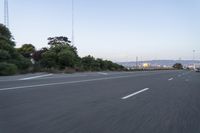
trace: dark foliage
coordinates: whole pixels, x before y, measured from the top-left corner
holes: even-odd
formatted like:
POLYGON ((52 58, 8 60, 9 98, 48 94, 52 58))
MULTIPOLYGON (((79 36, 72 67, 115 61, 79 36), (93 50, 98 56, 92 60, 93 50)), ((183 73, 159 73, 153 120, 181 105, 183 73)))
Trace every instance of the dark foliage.
POLYGON ((7 76, 12 75, 17 73, 17 66, 16 65, 4 62, 1 62, 0 65, 0 75, 5 76, 7 76))
POLYGON ((4 25, 0 24, 0 75, 9 75, 22 72, 29 72, 28 70, 32 67, 32 71, 36 72, 37 71, 52 71, 56 72, 61 70, 65 72, 69 72, 70 73, 76 71, 100 71, 104 70, 106 71, 108 70, 113 71, 120 70, 124 70, 124 67, 110 61, 100 59, 96 59, 92 56, 88 56, 81 58, 78 54, 77 49, 75 46, 71 45, 71 41, 66 37, 61 36, 57 37, 50 37, 48 38, 48 42, 49 48, 43 48, 39 50, 35 49, 34 45, 30 44, 25 44, 21 46, 23 47, 18 48, 14 48, 15 44, 15 43, 11 34, 8 28, 7 29, 4 25))
POLYGON ((1 24, 0 25, 0 62, 1 64, 0 75, 9 75, 14 74, 23 70, 23 71, 27 69, 31 66, 31 61, 25 58, 14 48, 15 44, 12 37, 11 33, 8 28, 1 24))
POLYGON ((183 69, 183 65, 181 63, 177 63, 173 65, 173 68, 178 69, 183 69))

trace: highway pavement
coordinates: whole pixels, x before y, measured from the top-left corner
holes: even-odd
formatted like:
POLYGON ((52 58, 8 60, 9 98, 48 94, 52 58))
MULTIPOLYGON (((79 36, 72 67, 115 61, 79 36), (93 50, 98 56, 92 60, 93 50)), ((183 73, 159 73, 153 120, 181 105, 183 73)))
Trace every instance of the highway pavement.
POLYGON ((41 73, 4 77, 0 77, 0 133, 200 133, 200 74, 192 71, 186 71, 163 71, 141 72, 93 72, 70 74, 57 74, 41 73))

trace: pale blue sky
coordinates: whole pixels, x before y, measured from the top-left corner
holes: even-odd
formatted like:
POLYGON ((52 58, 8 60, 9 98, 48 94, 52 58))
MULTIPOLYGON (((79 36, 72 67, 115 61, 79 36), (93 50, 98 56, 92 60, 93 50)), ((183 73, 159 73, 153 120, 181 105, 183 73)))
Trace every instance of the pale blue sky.
MULTIPOLYGON (((192 59, 192 49, 199 50, 196 54, 196 57, 200 58, 200 0, 75 0, 75 44, 78 49, 80 55, 83 56, 90 54, 94 56, 115 61, 133 61, 138 55, 142 60, 161 59, 176 59, 180 58, 185 59, 192 59)), ((14 36, 18 46, 25 43, 33 43, 38 49, 47 45, 47 37, 54 36, 67 36, 71 39, 71 0, 9 0, 10 22, 10 28, 14 36)), ((3 23, 3 0, 0 0, 0 7, 1 11, 0 18, 0 22, 3 23)))

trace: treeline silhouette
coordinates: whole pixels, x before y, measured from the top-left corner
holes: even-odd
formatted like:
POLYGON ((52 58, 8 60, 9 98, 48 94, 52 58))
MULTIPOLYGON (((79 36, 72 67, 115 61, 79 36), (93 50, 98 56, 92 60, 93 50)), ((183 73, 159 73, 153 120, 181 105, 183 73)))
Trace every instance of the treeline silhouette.
POLYGON ((123 66, 112 62, 112 61, 105 60, 98 58, 97 59, 90 55, 85 57, 81 57, 78 55, 77 48, 71 44, 70 40, 66 37, 61 36, 57 37, 48 37, 48 46, 50 47, 45 47, 39 50, 36 50, 35 46, 31 44, 24 44, 19 48, 15 48, 15 43, 12 35, 8 28, 2 24, 0 24, 0 75, 12 75, 18 73, 41 72, 47 71, 50 72, 61 72, 70 73, 78 71, 121 71, 126 69, 123 66))

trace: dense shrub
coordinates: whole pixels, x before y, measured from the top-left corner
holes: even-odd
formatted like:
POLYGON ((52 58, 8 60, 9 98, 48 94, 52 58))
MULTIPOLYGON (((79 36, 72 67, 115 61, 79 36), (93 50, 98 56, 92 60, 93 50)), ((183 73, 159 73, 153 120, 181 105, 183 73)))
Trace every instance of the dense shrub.
POLYGON ((83 57, 81 60, 82 65, 83 65, 84 70, 89 71, 113 71, 124 70, 124 67, 115 63, 114 63, 110 61, 100 59, 96 59, 93 57, 89 55, 90 56, 83 57))
POLYGON ((42 54, 42 56, 41 65, 45 68, 52 68, 57 66, 56 62, 57 58, 57 57, 56 53, 55 53, 51 51, 48 51, 42 54))
POLYGON ((31 59, 27 59, 22 57, 18 62, 17 65, 20 70, 26 70, 31 67, 32 63, 30 60, 31 59))
POLYGON ((7 51, 0 49, 0 62, 3 62, 9 60, 11 57, 8 51, 7 51))
POLYGON ((0 63, 0 74, 1 76, 5 76, 12 75, 17 73, 17 66, 13 64, 2 62, 4 63, 0 63))
POLYGON ((72 51, 68 50, 64 50, 59 53, 58 54, 58 63, 61 69, 65 68, 66 66, 69 67, 74 67, 75 65, 75 59, 76 61, 75 57, 76 58, 74 53, 72 51))
POLYGON ((181 63, 177 63, 173 65, 173 68, 178 69, 183 69, 183 65, 181 63))
POLYGON ((12 59, 7 62, 13 64, 14 64, 18 67, 19 71, 22 70, 20 71, 25 71, 26 70, 32 66, 32 61, 31 63, 30 59, 27 59, 21 56, 19 57, 18 57, 17 61, 16 59, 12 59))
MULTIPOLYGON (((1 73, 0 75, 10 75, 14 74, 18 72, 19 73, 25 71, 26 71, 30 68, 32 64, 30 60, 26 58, 15 49, 17 48, 14 48, 15 44, 14 40, 11 33, 7 27, 1 24, 0 25, 0 53, 1 73)), ((26 49, 23 51, 28 50, 30 49, 26 49)))
POLYGON ((35 47, 31 44, 26 44, 22 45, 22 47, 17 49, 17 50, 23 57, 27 58, 31 58, 33 53, 35 52, 35 47))

